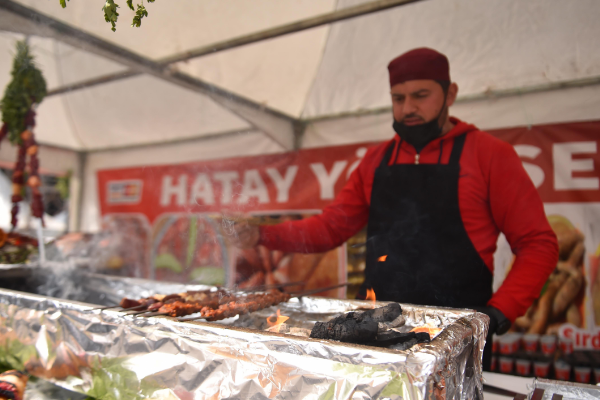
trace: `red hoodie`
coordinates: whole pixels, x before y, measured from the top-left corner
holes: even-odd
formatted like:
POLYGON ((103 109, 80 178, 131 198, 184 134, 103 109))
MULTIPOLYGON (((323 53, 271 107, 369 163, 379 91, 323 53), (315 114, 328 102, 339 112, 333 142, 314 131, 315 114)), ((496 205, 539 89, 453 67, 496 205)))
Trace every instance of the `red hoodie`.
MULTIPOLYGON (((445 135, 429 143, 421 152, 418 159, 419 163, 448 163, 455 137, 468 132, 460 161, 461 173, 459 179, 459 206, 465 228, 473 244, 492 273, 494 268, 493 258, 499 233, 504 233, 516 258, 508 276, 488 304, 497 308, 511 321, 524 314, 528 308, 538 296, 544 284, 558 261, 558 246, 556 237, 548 223, 540 197, 512 146, 455 118, 450 118, 455 127, 445 135)), ((371 192, 375 170, 380 163, 388 146, 392 142, 395 148, 389 163, 401 164, 414 163, 417 154, 413 146, 404 141, 400 142, 397 135, 391 140, 370 148, 360 164, 336 198, 321 214, 304 220, 288 222, 272 226, 262 226, 260 243, 268 248, 292 252, 323 252, 339 246, 365 226, 368 220, 371 192)))

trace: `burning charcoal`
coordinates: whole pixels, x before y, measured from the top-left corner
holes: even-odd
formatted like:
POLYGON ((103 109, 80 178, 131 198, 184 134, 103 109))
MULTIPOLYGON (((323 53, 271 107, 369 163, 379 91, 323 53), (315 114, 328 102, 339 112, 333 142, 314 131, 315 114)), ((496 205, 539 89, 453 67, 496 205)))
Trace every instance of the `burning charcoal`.
POLYGON ((370 310, 358 314, 358 320, 371 320, 377 322, 389 322, 393 321, 400 316, 402 316, 402 309, 398 303, 390 303, 388 305, 370 310))
POLYGON ((385 347, 394 345, 396 349, 404 350, 409 348, 418 343, 430 342, 430 337, 428 333, 424 332, 414 333, 416 332, 409 332, 403 333, 392 330, 387 331, 381 331, 378 333, 376 342, 369 344, 376 346, 381 346, 385 347))
POLYGON ((319 338, 324 339, 328 338, 327 335, 327 326, 328 324, 324 322, 316 322, 311 332, 310 337, 313 338, 319 338))
POLYGON ((311 333, 312 338, 330 339, 344 342, 357 343, 375 342, 379 328, 379 323, 387 322, 391 322, 402 316, 402 311, 400 305, 396 303, 391 303, 385 306, 363 312, 350 312, 344 315, 339 316, 325 323, 316 323, 311 333))
POLYGON ((417 332, 416 334, 416 338, 418 342, 419 343, 423 343, 430 342, 431 340, 429 333, 425 332, 417 332))
POLYGON ((397 318, 390 322, 380 322, 378 323, 379 329, 379 331, 384 331, 393 328, 404 326, 406 321, 403 315, 399 315, 397 318))
POLYGON ((407 332, 403 333, 392 330, 387 331, 378 333, 376 342, 372 345, 381 346, 389 346, 407 342, 414 340, 416 345, 417 341, 416 333, 412 332, 407 332))
POLYGON ((352 343, 363 343, 372 341, 376 338, 378 329, 377 322, 371 320, 363 321, 358 321, 355 317, 357 313, 350 313, 346 315, 338 317, 326 323, 321 323, 317 322, 313 328, 310 335, 311 338, 329 339, 352 343))
POLYGON ((416 337, 405 342, 394 345, 394 349, 399 350, 407 350, 411 348, 419 342, 417 341, 416 337))

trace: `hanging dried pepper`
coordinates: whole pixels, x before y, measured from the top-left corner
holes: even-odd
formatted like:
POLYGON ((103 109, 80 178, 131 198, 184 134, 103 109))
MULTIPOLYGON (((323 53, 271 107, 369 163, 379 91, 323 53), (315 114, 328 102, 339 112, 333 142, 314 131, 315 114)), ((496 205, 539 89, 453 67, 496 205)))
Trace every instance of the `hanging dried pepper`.
POLYGON ((32 196, 31 210, 34 217, 40 218, 43 225, 43 205, 41 193, 39 189, 41 182, 39 175, 39 161, 37 155, 38 147, 32 130, 35 125, 35 112, 33 108, 35 104, 39 104, 46 95, 46 83, 40 70, 36 67, 28 45, 24 40, 16 43, 17 52, 13 61, 12 80, 7 87, 3 98, 1 102, 3 126, 0 130, 0 141, 7 135, 12 144, 18 146, 17 159, 12 179, 13 187, 11 217, 11 224, 14 230, 18 221, 19 204, 23 199, 25 183, 31 188, 32 196), (25 178, 26 157, 29 156, 29 175, 26 183, 25 178))

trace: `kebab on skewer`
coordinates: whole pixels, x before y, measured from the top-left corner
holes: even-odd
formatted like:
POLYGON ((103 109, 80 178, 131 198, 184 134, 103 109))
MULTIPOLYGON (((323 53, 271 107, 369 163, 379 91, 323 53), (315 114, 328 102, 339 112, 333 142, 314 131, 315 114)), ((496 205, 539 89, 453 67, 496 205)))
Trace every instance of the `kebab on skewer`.
POLYGON ((218 304, 213 303, 176 301, 171 303, 165 304, 159 308, 156 313, 148 314, 145 316, 151 316, 166 315, 174 317, 180 317, 198 313, 202 314, 195 319, 206 319, 210 321, 214 321, 252 312, 284 302, 290 299, 291 295, 277 291, 270 291, 272 292, 251 294, 240 296, 229 296, 221 298, 218 304))
POLYGON ((264 293, 255 293, 243 295, 235 295, 223 290, 216 291, 191 291, 183 293, 167 295, 156 295, 138 300, 123 298, 120 303, 124 311, 140 311, 135 314, 153 313, 145 316, 162 315, 168 315, 174 317, 179 317, 201 312, 202 318, 206 318, 212 321, 226 318, 239 314, 256 311, 289 300, 291 295, 274 290, 264 293))
MULTIPOLYGON (((189 291, 182 293, 168 295, 158 294, 149 297, 136 300, 124 297, 118 306, 109 306, 91 309, 94 310, 105 310, 115 308, 122 308, 118 311, 156 311, 165 304, 172 303, 176 301, 192 302, 194 303, 201 302, 212 308, 218 308, 218 306, 235 300, 235 296, 231 292, 224 289, 213 290, 189 291)), ((269 285, 262 285, 238 291, 241 292, 261 292, 273 289, 281 289, 287 286, 295 286, 301 282, 290 282, 288 283, 269 285)))
POLYGON ((138 300, 123 298, 120 303, 121 311, 135 310, 139 312, 129 315, 137 315, 142 314, 146 317, 163 315, 164 316, 180 317, 200 313, 199 317, 184 319, 188 321, 198 319, 206 319, 211 322, 255 311, 288 301, 292 297, 297 297, 348 285, 348 282, 326 288, 322 288, 300 293, 290 294, 273 289, 266 292, 237 295, 222 289, 215 291, 208 290, 202 291, 190 291, 182 293, 167 295, 156 295, 138 300))
POLYGON ((298 297, 349 285, 347 283, 340 284, 325 288, 316 289, 299 293, 290 294, 274 290, 264 293, 249 294, 244 296, 237 297, 234 301, 222 304, 217 309, 203 308, 200 309, 201 316, 187 319, 179 319, 179 321, 189 321, 197 319, 205 319, 209 321, 215 321, 260 310, 287 301, 292 297, 298 297))
POLYGON ((120 303, 119 306, 124 309, 120 311, 155 311, 164 305, 178 301, 213 304, 216 300, 216 308, 219 304, 219 300, 228 297, 229 292, 222 289, 215 291, 206 290, 204 291, 189 291, 182 293, 166 295, 158 294, 137 300, 127 298, 123 298, 120 303))

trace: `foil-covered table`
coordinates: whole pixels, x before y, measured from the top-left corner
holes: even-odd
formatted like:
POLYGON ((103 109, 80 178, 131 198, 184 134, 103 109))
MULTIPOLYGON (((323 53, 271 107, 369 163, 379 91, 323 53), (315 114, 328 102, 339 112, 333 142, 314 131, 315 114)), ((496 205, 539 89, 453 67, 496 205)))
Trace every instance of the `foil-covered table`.
MULTIPOLYGON (((109 310, 103 311, 91 310, 97 305, 70 300, 64 300, 0 288, 0 361, 73 391, 104 399, 308 399, 482 399, 481 357, 489 318, 473 311, 402 305, 408 327, 428 324, 444 329, 433 341, 401 351, 390 348, 377 348, 268 332, 264 331, 267 317, 279 308, 281 314, 290 317, 286 324, 310 329, 315 321, 326 321, 344 312, 372 306, 370 302, 309 297, 296 298, 268 309, 215 323, 199 322, 182 322, 166 317, 140 318, 109 310)), ((80 283, 91 298, 102 292, 104 300, 115 300, 125 296, 137 298, 156 293, 175 293, 191 288, 180 285, 88 274, 80 283)), ((207 288, 195 285, 194 290, 207 288)))

